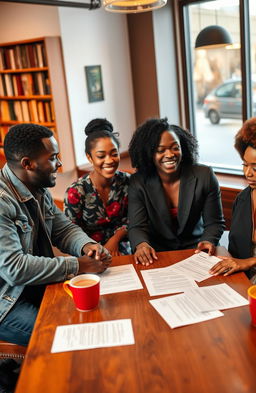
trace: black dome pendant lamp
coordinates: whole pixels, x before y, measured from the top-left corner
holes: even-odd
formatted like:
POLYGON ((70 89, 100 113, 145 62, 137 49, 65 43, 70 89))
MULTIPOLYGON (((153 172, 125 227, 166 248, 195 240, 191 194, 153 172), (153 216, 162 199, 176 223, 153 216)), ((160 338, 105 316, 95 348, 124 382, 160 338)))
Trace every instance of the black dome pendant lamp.
POLYGON ((227 30, 226 30, 222 27, 218 25, 211 25, 201 30, 196 39, 195 45, 195 49, 211 49, 220 47, 224 47, 228 45, 232 45, 233 44, 232 39, 230 35, 227 30))

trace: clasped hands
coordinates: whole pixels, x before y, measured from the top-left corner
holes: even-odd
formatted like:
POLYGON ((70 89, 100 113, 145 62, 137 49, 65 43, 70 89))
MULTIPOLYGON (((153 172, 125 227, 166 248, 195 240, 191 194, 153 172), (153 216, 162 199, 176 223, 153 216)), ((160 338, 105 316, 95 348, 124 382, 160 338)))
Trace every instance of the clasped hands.
POLYGON ((78 258, 79 265, 79 269, 78 273, 84 273, 82 272, 93 273, 100 273, 106 270, 112 261, 112 257, 108 250, 98 243, 87 243, 83 248, 84 255, 78 258))

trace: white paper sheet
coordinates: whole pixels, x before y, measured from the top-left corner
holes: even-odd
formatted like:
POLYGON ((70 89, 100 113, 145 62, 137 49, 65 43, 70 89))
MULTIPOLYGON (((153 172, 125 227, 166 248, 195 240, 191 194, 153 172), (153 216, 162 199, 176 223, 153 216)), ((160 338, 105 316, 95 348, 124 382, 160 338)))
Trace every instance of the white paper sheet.
POLYGON ((174 295, 158 299, 150 300, 151 304, 167 323, 171 328, 174 328, 182 326, 196 323, 216 318, 225 315, 219 311, 205 312, 199 312, 189 298, 189 297, 184 294, 180 294, 178 295, 174 295))
POLYGON ((168 267, 171 271, 175 271, 177 273, 183 274, 199 282, 204 280, 212 276, 209 272, 212 266, 214 266, 217 262, 221 260, 221 259, 214 256, 209 256, 206 252, 201 252, 197 254, 194 254, 190 257, 175 264, 168 267))
POLYGON ((52 353, 80 350, 96 348, 117 346, 126 345, 131 345, 135 343, 131 320, 129 319, 120 319, 122 320, 109 321, 93 323, 58 326, 56 330, 51 350, 52 353))
POLYGON ((137 274, 132 264, 127 264, 129 265, 124 265, 112 267, 108 268, 101 276, 100 287, 100 294, 103 295, 105 294, 121 292, 134 290, 143 289, 143 287, 137 274))
POLYGON ((222 284, 214 285, 203 287, 194 288, 188 289, 185 293, 191 300, 199 311, 203 311, 222 310, 242 306, 249 304, 248 300, 243 297, 228 285, 224 283, 222 284))
POLYGON ((169 270, 166 268, 159 268, 155 269, 152 269, 140 271, 144 280, 148 290, 150 296, 155 296, 174 293, 183 292, 185 289, 193 287, 198 287, 194 280, 183 275, 169 270))

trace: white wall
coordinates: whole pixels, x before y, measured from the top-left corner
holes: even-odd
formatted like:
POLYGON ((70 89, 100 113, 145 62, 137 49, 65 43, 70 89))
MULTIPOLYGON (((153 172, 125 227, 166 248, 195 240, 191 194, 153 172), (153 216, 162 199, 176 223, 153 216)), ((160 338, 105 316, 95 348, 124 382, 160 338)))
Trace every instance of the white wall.
POLYGON ((34 38, 48 36, 59 36, 60 32, 58 11, 57 7, 49 6, 44 6, 14 3, 0 2, 0 41, 1 43, 34 38))
POLYGON ((176 65, 175 42, 172 14, 171 0, 169 0, 166 6, 153 12, 153 19, 154 37, 156 65, 157 71, 157 78, 159 101, 160 117, 163 117, 167 116, 170 123, 173 124, 180 124, 178 100, 177 71, 176 65))
POLYGON ((81 9, 61 7, 59 13, 65 66, 73 132, 75 152, 78 166, 87 163, 84 152, 84 127, 90 120, 96 117, 105 117, 114 124, 114 129, 120 133, 121 151, 127 150, 132 133, 135 129, 135 118, 128 39, 126 16, 108 13, 102 9, 91 11, 81 9), (84 67, 88 65, 101 65, 104 91, 104 101, 93 103, 88 102, 85 74, 84 67))
MULTIPOLYGON (((61 36, 65 61, 68 91, 77 165, 82 165, 87 163, 84 152, 84 144, 85 136, 83 132, 84 127, 88 121, 95 117, 105 117, 113 123, 115 130, 120 133, 121 151, 127 150, 128 144, 135 127, 135 120, 131 74, 126 16, 109 14, 103 10, 91 11, 84 9, 34 5, 0 2, 0 43, 46 36, 61 36), (84 66, 99 64, 102 66, 105 101, 89 104, 87 98, 86 83, 85 79, 84 66)), ((56 187, 51 192, 56 199, 62 199, 67 186, 76 179, 76 170, 71 173, 59 174, 56 187)))

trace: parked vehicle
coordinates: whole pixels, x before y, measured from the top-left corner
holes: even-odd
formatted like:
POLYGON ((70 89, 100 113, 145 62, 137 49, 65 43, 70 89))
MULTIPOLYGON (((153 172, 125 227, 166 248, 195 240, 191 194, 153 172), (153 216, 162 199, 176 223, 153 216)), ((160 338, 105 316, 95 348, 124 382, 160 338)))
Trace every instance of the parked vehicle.
MULTIPOLYGON (((212 124, 218 124, 221 118, 242 119, 242 87, 240 79, 232 79, 226 81, 213 90, 208 94, 204 100, 203 108, 205 117, 209 119, 212 124)), ((256 82, 253 80, 253 116, 256 116, 256 82)))

